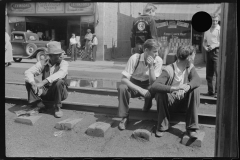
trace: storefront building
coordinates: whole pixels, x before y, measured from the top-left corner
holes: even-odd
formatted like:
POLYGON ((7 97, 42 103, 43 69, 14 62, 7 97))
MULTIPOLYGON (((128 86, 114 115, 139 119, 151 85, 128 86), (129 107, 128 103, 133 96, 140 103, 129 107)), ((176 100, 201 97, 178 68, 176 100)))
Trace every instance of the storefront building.
POLYGON ((94 20, 95 22, 95 7, 96 7, 94 3, 39 3, 41 2, 33 3, 29 3, 23 2, 25 3, 8 3, 6 7, 7 7, 7 16, 8 24, 6 24, 7 31, 10 33, 13 31, 30 31, 39 35, 42 40, 54 40, 58 41, 62 43, 62 47, 65 51, 68 47, 70 38, 72 33, 76 33, 76 36, 80 36, 81 42, 84 45, 84 37, 86 33, 87 29, 91 29, 93 34, 95 30, 94 20))
MULTIPOLYGON (((97 35, 98 41, 97 55, 96 59, 99 61, 110 60, 122 58, 127 60, 131 55, 131 51, 130 40, 132 24, 134 19, 144 12, 143 10, 147 3, 107 3, 103 2, 97 3, 39 3, 41 2, 31 3, 26 2, 22 3, 8 3, 6 10, 6 28, 9 33, 14 30, 20 30, 25 31, 30 30, 35 33, 42 32, 45 39, 53 39, 57 41, 61 41, 65 49, 67 48, 71 34, 74 33, 78 36, 80 36, 81 44, 84 44, 84 37, 88 28, 89 28, 97 35)), ((175 53, 177 46, 184 44, 191 44, 195 46, 198 53, 195 61, 199 63, 204 60, 204 56, 202 46, 203 33, 200 33, 194 30, 191 25, 191 19, 194 14, 199 11, 204 11, 210 14, 216 12, 220 13, 220 4, 183 4, 153 3, 157 7, 155 19, 156 18, 158 33, 158 39, 162 42, 169 53, 175 53)))

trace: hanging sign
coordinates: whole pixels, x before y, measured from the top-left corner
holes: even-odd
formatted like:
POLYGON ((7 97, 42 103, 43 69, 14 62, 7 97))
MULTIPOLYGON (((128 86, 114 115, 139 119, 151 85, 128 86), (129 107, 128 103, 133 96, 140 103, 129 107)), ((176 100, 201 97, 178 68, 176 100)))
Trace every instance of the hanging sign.
POLYGON ((18 13, 21 14, 31 14, 35 13, 35 3, 9 3, 8 6, 7 12, 10 14, 18 13))
POLYGON ((42 13, 46 14, 51 13, 64 13, 64 3, 36 3, 36 13, 42 13))
POLYGON ((93 14, 94 12, 94 3, 66 3, 65 6, 65 13, 76 13, 89 14, 93 14))
POLYGON ((157 23, 157 28, 168 26, 168 22, 166 21, 167 22, 157 23))
POLYGON ((188 28, 189 24, 184 22, 178 21, 177 20, 177 25, 183 27, 188 28))

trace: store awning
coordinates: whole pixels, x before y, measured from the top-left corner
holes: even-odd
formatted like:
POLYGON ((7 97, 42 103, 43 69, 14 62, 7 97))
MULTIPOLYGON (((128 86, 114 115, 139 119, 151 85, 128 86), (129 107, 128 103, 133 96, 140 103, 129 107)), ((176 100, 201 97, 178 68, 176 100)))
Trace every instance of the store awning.
POLYGON ((219 3, 215 3, 217 4, 153 4, 157 7, 156 14, 157 15, 155 15, 157 19, 166 20, 184 20, 191 21, 192 17, 195 13, 200 11, 204 11, 210 14, 211 14, 215 13, 220 15, 221 11, 221 4, 219 3))

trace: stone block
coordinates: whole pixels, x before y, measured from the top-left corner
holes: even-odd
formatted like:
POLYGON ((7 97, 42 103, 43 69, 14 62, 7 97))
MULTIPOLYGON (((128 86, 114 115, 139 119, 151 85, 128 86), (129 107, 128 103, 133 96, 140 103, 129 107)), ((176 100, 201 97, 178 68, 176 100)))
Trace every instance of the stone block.
POLYGON ((191 146, 192 147, 194 146, 201 147, 203 139, 205 135, 205 132, 201 132, 203 131, 199 132, 198 133, 198 138, 191 138, 185 133, 183 136, 181 143, 187 146, 191 146))
POLYGON ((43 116, 38 115, 34 115, 32 116, 21 116, 16 118, 15 121, 15 122, 20 123, 26 124, 29 125, 34 125, 35 122, 43 116))
POLYGON ((55 127, 56 129, 65 130, 69 130, 73 129, 76 124, 82 120, 82 118, 69 118, 67 119, 56 123, 55 127))
POLYGON ((144 122, 143 123, 139 128, 139 129, 134 130, 132 134, 132 137, 136 139, 144 139, 148 141, 152 140, 151 139, 152 133, 152 131, 154 127, 154 125, 150 123, 144 122))
POLYGON ((114 121, 112 120, 107 120, 103 122, 96 122, 89 126, 87 130, 86 129, 86 134, 90 136, 99 137, 104 137, 105 135, 105 134, 109 128, 110 128, 114 121))

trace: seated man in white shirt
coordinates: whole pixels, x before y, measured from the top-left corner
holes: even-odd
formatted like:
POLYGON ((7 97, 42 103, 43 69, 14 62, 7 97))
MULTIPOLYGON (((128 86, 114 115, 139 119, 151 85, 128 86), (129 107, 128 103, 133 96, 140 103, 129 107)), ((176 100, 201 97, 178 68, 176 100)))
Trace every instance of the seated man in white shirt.
POLYGON ((158 50, 160 49, 161 45, 157 40, 153 39, 148 39, 143 45, 143 49, 144 53, 140 54, 136 53, 130 57, 130 58, 125 69, 122 73, 122 84, 118 88, 118 98, 119 102, 118 109, 118 115, 123 119, 119 124, 119 129, 124 130, 127 124, 129 115, 129 102, 130 98, 140 97, 141 96, 145 98, 145 101, 143 109, 144 111, 148 111, 152 105, 152 99, 155 95, 151 95, 148 89, 151 85, 161 73, 162 65, 162 59, 158 55, 158 50))
POLYGON ((67 88, 67 84, 66 79, 67 81, 68 67, 68 62, 62 59, 64 52, 61 48, 60 42, 52 41, 47 44, 48 49, 45 53, 49 55, 49 59, 43 60, 38 62, 33 66, 29 69, 25 71, 25 75, 26 87, 28 94, 28 102, 34 106, 36 111, 42 112, 45 107, 42 101, 52 101, 53 103, 54 113, 55 117, 59 118, 63 116, 61 109, 62 105, 61 101, 65 100, 68 95, 67 88), (38 82, 34 77, 39 75, 42 74, 42 82, 38 82))

